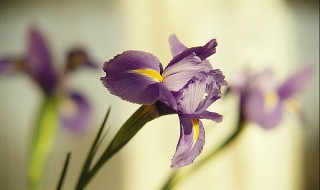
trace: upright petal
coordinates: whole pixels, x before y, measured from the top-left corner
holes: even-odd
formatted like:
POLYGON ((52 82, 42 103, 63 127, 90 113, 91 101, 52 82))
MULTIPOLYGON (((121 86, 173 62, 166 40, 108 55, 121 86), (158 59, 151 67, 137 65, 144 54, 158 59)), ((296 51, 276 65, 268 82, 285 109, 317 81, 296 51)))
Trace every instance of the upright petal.
POLYGON ((30 31, 29 35, 29 39, 28 46, 29 44, 27 60, 28 64, 28 69, 32 77, 36 78, 35 79, 40 85, 43 89, 45 93, 51 93, 52 91, 55 87, 57 83, 57 77, 51 63, 51 57, 43 36, 34 28, 30 31))
POLYGON ((210 56, 216 52, 217 41, 215 39, 211 39, 206 45, 202 46, 189 48, 185 50, 181 53, 174 57, 169 63, 166 68, 170 67, 171 65, 175 64, 186 57, 193 53, 200 58, 201 61, 205 60, 206 58, 210 56))
POLYGON ((172 162, 171 167, 176 168, 183 167, 183 166, 191 164, 196 157, 200 154, 203 148, 205 141, 205 134, 203 126, 200 120, 187 118, 181 115, 179 115, 180 123, 180 136, 179 141, 177 145, 176 151, 172 159, 172 162))
POLYGON ((151 104, 155 102, 159 99, 159 84, 163 79, 160 74, 161 68, 161 64, 157 57, 149 53, 140 51, 127 51, 104 63, 103 69, 106 73, 106 77, 101 77, 101 80, 105 87, 113 94, 133 103, 144 104, 151 104))
POLYGON ((278 89, 278 93, 281 99, 285 99, 291 96, 300 91, 307 85, 310 80, 312 76, 313 71, 313 67, 309 66, 307 67, 305 67, 298 71, 286 80, 278 89))
POLYGON ((169 43, 172 56, 174 57, 181 53, 187 49, 189 49, 186 46, 181 43, 175 34, 173 34, 169 36, 169 43))
POLYGON ((206 65, 202 64, 200 59, 193 53, 192 53, 175 64, 165 69, 162 75, 164 79, 163 81, 164 85, 171 91, 175 91, 174 92, 178 91, 186 85, 194 76, 199 74, 199 73, 204 71, 208 71, 209 69, 206 65))
POLYGON ((92 110, 90 105, 86 99, 80 94, 76 92, 75 92, 70 91, 67 95, 62 101, 60 105, 61 123, 63 127, 74 132, 80 132, 87 128, 88 126, 92 116, 92 110))

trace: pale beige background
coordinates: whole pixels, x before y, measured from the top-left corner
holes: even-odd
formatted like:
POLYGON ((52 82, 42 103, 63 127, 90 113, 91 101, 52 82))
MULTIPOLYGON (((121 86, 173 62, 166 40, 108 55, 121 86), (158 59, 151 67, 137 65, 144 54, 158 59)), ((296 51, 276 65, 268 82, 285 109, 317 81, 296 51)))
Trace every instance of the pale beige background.
MULTIPOLYGON (((26 50, 26 36, 28 27, 35 23, 47 37, 53 54, 56 69, 62 68, 66 50, 79 44, 86 46, 97 62, 102 63, 125 50, 132 49, 147 51, 157 55, 165 66, 171 58, 167 41, 169 34, 175 33, 188 46, 202 45, 212 38, 217 38, 219 44, 216 55, 210 57, 211 63, 224 72, 228 81, 244 66, 248 65, 258 70, 265 67, 272 67, 278 75, 280 81, 301 65, 312 64, 315 68, 315 75, 307 90, 300 98, 306 110, 309 125, 301 125, 293 114, 287 113, 283 123, 276 129, 267 132, 254 125, 250 126, 236 144, 228 149, 209 165, 187 181, 179 189, 254 190, 282 190, 317 189, 319 172, 319 134, 319 15, 318 4, 312 1, 250 0, 201 0, 197 1, 165 0, 75 1, 77 0, 48 2, 40 1, 0 1, 0 56, 16 54, 21 56, 26 50)), ((148 123, 129 144, 106 165, 86 189, 144 190, 157 189, 170 172, 170 161, 175 149, 179 134, 179 122, 177 116, 167 116, 148 123)), ((26 189, 27 156, 30 133, 42 98, 38 88, 25 76, 0 77, 0 189, 26 189)), ((103 75, 103 71, 78 71, 70 81, 72 85, 86 94, 93 105, 95 113, 93 126, 86 134, 74 135, 63 129, 59 131, 47 169, 45 189, 54 189, 67 151, 72 151, 72 158, 64 189, 73 189, 85 156, 98 126, 102 120, 107 109, 111 104, 112 112, 108 124, 112 129, 109 138, 134 111, 138 107, 109 94, 99 81, 99 77, 103 75)), ((231 132, 236 114, 236 98, 223 98, 209 109, 224 114, 225 121, 219 124, 204 121, 206 132, 206 144, 201 157, 220 142, 231 132)), ((104 146, 108 143, 106 139, 104 146)))

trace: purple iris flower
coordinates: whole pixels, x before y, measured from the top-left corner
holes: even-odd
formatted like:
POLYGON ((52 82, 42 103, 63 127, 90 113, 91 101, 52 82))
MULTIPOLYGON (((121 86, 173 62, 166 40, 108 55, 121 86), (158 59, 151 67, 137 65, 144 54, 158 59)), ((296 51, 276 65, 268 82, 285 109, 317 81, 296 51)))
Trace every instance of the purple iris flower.
MULTIPOLYGON (((204 128, 200 119, 209 119, 218 122, 222 121, 222 116, 216 113, 207 111, 206 110, 212 103, 221 97, 221 86, 227 84, 221 71, 217 70, 213 70, 207 58, 216 52, 217 43, 215 39, 211 40, 203 46, 188 48, 181 43, 175 35, 171 35, 169 41, 173 58, 164 70, 158 58, 150 53, 139 51, 126 51, 110 60, 104 63, 103 69, 106 73, 106 77, 101 77, 102 82, 107 89, 113 94, 133 103, 144 104, 153 104, 158 101, 166 104, 178 114, 180 121, 180 136, 176 151, 173 157, 171 167, 176 168, 191 164, 195 158, 199 155, 203 148, 205 140, 204 128)), ((157 110, 160 112, 167 112, 164 110, 157 110)))
POLYGON ((253 122, 258 124, 262 127, 266 129, 272 128, 276 126, 280 123, 283 116, 284 106, 291 102, 287 100, 292 100, 292 97, 295 95, 305 87, 309 81, 312 75, 312 67, 304 67, 292 75, 281 84, 279 85, 275 82, 272 70, 264 70, 263 72, 255 74, 248 69, 243 72, 235 82, 234 84, 230 85, 230 89, 240 95, 240 107, 241 113, 245 120, 253 122))
POLYGON ((82 66, 97 67, 91 60, 83 49, 79 48, 71 50, 68 54, 66 62, 66 67, 61 75, 58 74, 53 67, 51 60, 51 55, 45 40, 41 33, 34 27, 29 31, 28 40, 28 48, 27 55, 20 58, 16 58, 8 57, 0 59, 0 75, 9 75, 18 72, 23 72, 30 76, 39 86, 47 97, 56 96, 63 97, 58 99, 63 103, 59 104, 59 108, 61 116, 61 122, 64 127, 76 131, 84 129, 91 117, 91 108, 87 100, 79 93, 69 88, 67 88, 65 84, 67 76, 71 71, 82 66))

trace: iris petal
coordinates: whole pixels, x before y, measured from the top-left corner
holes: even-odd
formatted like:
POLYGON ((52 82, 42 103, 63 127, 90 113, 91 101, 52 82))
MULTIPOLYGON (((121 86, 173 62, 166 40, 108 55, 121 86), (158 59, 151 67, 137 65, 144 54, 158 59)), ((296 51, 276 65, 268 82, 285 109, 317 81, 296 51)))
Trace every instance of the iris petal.
POLYGON ((13 61, 11 59, 7 58, 2 58, 4 59, 0 59, 0 74, 9 74, 13 73, 16 69, 14 67, 13 61))
POLYGON ((312 76, 313 71, 313 67, 309 67, 306 67, 298 71, 286 80, 278 89, 278 93, 281 99, 285 99, 291 96, 300 91, 307 85, 310 80, 312 76))
POLYGON ((94 62, 89 56, 85 49, 81 48, 76 48, 71 50, 70 50, 67 55, 66 66, 66 70, 68 71, 72 70, 71 71, 85 66, 86 67, 96 69, 100 66, 94 62))
POLYGON ((185 50, 181 53, 174 57, 169 63, 166 68, 167 68, 177 63, 181 60, 193 53, 200 58, 201 61, 205 60, 206 58, 210 56, 216 52, 217 41, 215 39, 211 39, 206 45, 202 46, 189 48, 185 50))
POLYGON ((204 111, 204 112, 197 114, 186 114, 185 116, 189 118, 196 118, 203 119, 207 119, 217 122, 221 122, 223 120, 223 116, 215 112, 204 111))
POLYGON ((189 49, 186 46, 181 43, 175 34, 173 34, 169 36, 169 41, 171 53, 173 57, 174 57, 181 53, 187 49, 189 49))
POLYGON ((227 82, 223 79, 225 78, 221 71, 219 70, 212 70, 207 74, 206 85, 207 83, 205 93, 207 94, 201 101, 198 106, 195 112, 196 113, 201 113, 205 111, 214 101, 221 98, 221 86, 226 85, 227 85, 227 82))
POLYGON ((46 93, 51 93, 57 84, 57 77, 55 72, 52 66, 50 53, 49 52, 47 45, 42 35, 34 28, 30 31, 29 35, 29 39, 28 46, 29 44, 27 61, 28 63, 28 68, 31 75, 40 85, 46 93))
POLYGON ((208 72, 200 72, 189 81, 187 85, 179 91, 179 96, 176 96, 178 105, 178 110, 184 113, 189 114, 198 114, 204 112, 213 102, 221 97, 221 86, 227 84, 222 73, 218 70, 212 70, 208 72))
POLYGON ((196 74, 197 76, 199 72, 208 71, 209 69, 206 65, 202 64, 200 59, 193 53, 181 60, 177 63, 165 69, 162 75, 164 78, 163 82, 166 87, 171 91, 175 91, 174 92, 178 91, 184 87, 196 74))
POLYGON ((252 92, 245 98, 247 98, 245 102, 244 113, 246 117, 249 121, 254 122, 260 125, 261 127, 266 128, 272 128, 279 124, 282 118, 283 113, 282 112, 282 102, 278 102, 272 107, 268 107, 268 106, 265 101, 265 99, 262 93, 255 91, 257 92, 252 92))
POLYGON ((176 168, 183 167, 183 166, 191 164, 196 157, 200 154, 203 148, 205 141, 205 135, 203 126, 200 120, 196 119, 192 119, 179 115, 180 123, 180 136, 176 151, 172 159, 172 163, 171 167, 176 168))
POLYGON ((179 98, 178 105, 178 110, 182 112, 187 114, 191 114, 195 112, 198 107, 198 106, 202 99, 205 95, 206 85, 207 87, 207 82, 206 78, 201 77, 201 79, 198 77, 194 77, 193 79, 189 81, 189 82, 184 89, 181 90, 182 94, 183 95, 179 98))
POLYGON ((135 103, 142 104, 151 104, 155 102, 159 99, 159 83, 160 81, 156 78, 160 76, 155 73, 160 73, 161 69, 161 64, 157 57, 149 53, 140 51, 126 51, 113 59, 109 61, 104 63, 103 69, 106 73, 106 77, 101 77, 101 80, 104 85, 111 93, 120 97, 125 100, 135 103))
POLYGON ((79 132, 79 131, 83 131, 88 125, 91 119, 92 110, 89 103, 88 102, 82 95, 76 92, 69 92, 67 97, 63 101, 64 105, 63 103, 61 109, 61 120, 62 126, 68 129, 69 130, 79 132))
POLYGON ((159 85, 159 100, 175 110, 177 110, 177 103, 175 98, 171 92, 161 83, 159 85))

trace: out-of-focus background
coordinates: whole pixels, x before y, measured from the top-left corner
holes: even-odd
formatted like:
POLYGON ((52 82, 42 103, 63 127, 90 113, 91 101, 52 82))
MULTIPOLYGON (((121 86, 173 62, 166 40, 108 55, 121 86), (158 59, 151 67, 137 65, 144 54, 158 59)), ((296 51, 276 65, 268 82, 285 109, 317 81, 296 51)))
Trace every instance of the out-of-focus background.
MULTIPOLYGON (((182 184, 178 189, 257 190, 310 190, 319 189, 319 33, 319 2, 310 0, 244 0, 240 1, 224 0, 201 0, 197 1, 169 0, 134 0, 52 1, 2 1, 0 3, 0 56, 11 55, 22 55, 26 52, 27 34, 30 26, 36 25, 45 35, 53 55, 55 69, 62 69, 66 51, 70 48, 80 45, 86 47, 93 58, 100 64, 117 54, 129 49, 148 51, 159 57, 165 66, 171 59, 167 37, 174 32, 186 46, 196 46, 205 44, 209 39, 216 38, 218 42, 217 53, 209 58, 215 68, 222 69, 229 83, 242 67, 249 66, 258 70, 267 67, 274 69, 280 82, 300 67, 309 64, 314 65, 314 75, 308 87, 298 98, 301 102, 307 117, 307 124, 299 121, 293 113, 287 113, 284 120, 278 128, 266 131, 253 123, 235 144, 227 149, 208 165, 182 184)), ((155 120, 147 124, 98 174, 86 189, 143 190, 158 189, 171 172, 170 164, 179 136, 179 123, 177 115, 170 115, 155 120)), ((27 190, 27 155, 31 132, 42 98, 41 92, 33 82, 25 75, 17 75, 13 77, 0 76, 0 189, 7 190, 14 189, 27 190)), ((108 140, 124 122, 138 107, 110 94, 103 86, 98 77, 105 75, 101 69, 96 71, 80 70, 73 74, 71 81, 72 85, 87 96, 94 109, 94 119, 90 127, 85 133, 73 134, 64 129, 59 129, 45 175, 45 189, 53 189, 57 182, 67 152, 72 151, 71 163, 63 189, 73 189, 86 154, 108 107, 113 106, 108 126, 113 128, 102 146, 107 146, 108 140)), ((206 132, 206 144, 200 158, 214 148, 232 131, 236 116, 237 99, 223 98, 209 108, 224 115, 224 122, 218 124, 208 121, 204 121, 206 132)))

